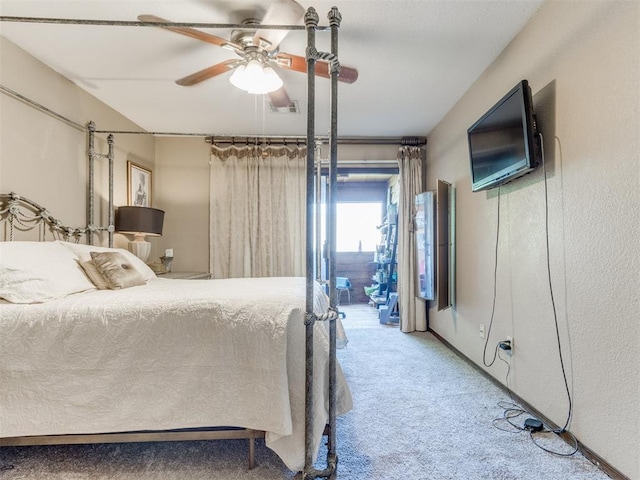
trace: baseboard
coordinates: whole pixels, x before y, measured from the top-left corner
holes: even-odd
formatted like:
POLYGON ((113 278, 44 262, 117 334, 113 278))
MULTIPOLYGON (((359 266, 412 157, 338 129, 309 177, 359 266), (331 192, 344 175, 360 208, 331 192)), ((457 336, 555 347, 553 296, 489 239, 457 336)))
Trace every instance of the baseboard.
MULTIPOLYGON (((508 390, 505 386, 475 363, 436 332, 429 328, 428 332, 458 356, 510 396, 524 408, 553 429, 559 429, 557 425, 527 402, 512 391, 508 390)), ((578 448, 581 454, 606 474, 610 477, 616 480, 629 480, 631 479, 609 464, 601 457, 582 443, 576 438, 578 444, 578 448)), ((567 443, 573 445, 572 440, 570 435, 565 434, 561 436, 567 443)))

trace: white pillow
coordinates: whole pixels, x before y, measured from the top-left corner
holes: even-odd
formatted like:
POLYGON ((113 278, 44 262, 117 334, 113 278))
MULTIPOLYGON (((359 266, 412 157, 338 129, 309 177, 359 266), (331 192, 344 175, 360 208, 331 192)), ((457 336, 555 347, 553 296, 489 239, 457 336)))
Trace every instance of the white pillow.
POLYGON ((78 263, 74 254, 56 242, 21 242, 0 242, 0 298, 15 303, 40 303, 73 294, 96 288, 86 276, 78 263))
POLYGON ((81 261, 85 260, 90 257, 90 252, 118 252, 123 254, 133 265, 140 274, 144 278, 145 282, 156 277, 155 273, 140 259, 132 253, 127 250, 119 248, 112 248, 73 243, 61 241, 56 241, 71 250, 77 257, 81 261))

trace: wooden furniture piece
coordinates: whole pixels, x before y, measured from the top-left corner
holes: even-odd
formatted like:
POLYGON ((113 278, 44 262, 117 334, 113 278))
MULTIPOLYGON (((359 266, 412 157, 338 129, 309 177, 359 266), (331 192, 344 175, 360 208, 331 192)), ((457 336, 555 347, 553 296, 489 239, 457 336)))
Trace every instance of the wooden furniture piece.
POLYGON ((455 188, 447 182, 438 179, 436 201, 436 243, 437 247, 436 260, 437 264, 436 271, 436 285, 437 307, 439 311, 453 306, 455 301, 455 188))
POLYGON ((176 441, 193 441, 239 439, 248 439, 248 469, 252 470, 255 466, 255 439, 265 439, 265 432, 251 429, 237 428, 233 429, 229 428, 220 429, 216 428, 208 429, 190 429, 170 431, 150 432, 126 432, 120 433, 98 434, 53 435, 37 436, 13 437, 0 438, 0 447, 5 446, 65 445, 70 444, 130 443, 139 442, 176 441))

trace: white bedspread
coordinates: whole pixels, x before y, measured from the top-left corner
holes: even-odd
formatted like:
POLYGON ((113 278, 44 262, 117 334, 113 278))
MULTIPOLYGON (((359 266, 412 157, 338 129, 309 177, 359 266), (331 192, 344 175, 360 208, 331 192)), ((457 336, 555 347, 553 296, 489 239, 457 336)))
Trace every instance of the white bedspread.
MULTIPOLYGON (((305 283, 303 278, 256 278, 219 280, 185 280, 153 279, 146 285, 118 291, 95 291, 73 295, 43 304, 23 305, 0 303, 0 437, 151 430, 212 426, 238 426, 266 431, 266 442, 293 472, 302 469, 304 464, 304 374, 305 366, 304 305, 305 283)), ((316 402, 314 424, 316 452, 327 420, 328 340, 325 327, 318 323, 315 329, 314 385, 316 402)), ((352 407, 351 394, 339 369, 337 401, 339 415, 352 407)), ((317 285, 315 309, 323 312, 327 306, 324 294, 317 285)))

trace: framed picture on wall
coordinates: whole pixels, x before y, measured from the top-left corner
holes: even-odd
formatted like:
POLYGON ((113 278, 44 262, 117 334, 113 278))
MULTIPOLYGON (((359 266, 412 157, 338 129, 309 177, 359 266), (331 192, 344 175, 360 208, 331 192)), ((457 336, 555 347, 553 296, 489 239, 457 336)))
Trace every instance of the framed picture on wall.
POLYGON ((152 171, 130 161, 127 161, 127 178, 128 206, 134 206, 151 207, 152 199, 151 200, 152 188, 152 171))

